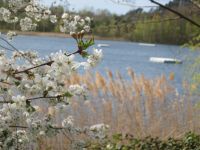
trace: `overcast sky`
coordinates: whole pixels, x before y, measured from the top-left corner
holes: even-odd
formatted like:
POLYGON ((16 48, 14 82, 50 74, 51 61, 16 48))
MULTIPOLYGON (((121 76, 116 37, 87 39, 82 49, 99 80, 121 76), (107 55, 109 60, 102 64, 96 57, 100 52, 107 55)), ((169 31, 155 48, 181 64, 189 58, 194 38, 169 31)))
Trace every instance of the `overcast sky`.
MULTIPOLYGON (((132 9, 133 9, 132 7, 125 5, 121 5, 113 3, 112 0, 68 0, 68 1, 70 4, 70 10, 74 9, 75 10, 77 11, 83 9, 89 9, 93 8, 94 10, 99 9, 108 9, 110 12, 119 14, 123 14, 127 12, 132 9)), ((148 0, 135 0, 135 5, 144 6, 155 6, 148 0)), ((53 2, 53 0, 42 0, 45 4, 49 4, 53 2)), ((164 4, 170 1, 171 0, 157 0, 160 2, 164 4)), ((60 1, 64 1, 66 0, 62 0, 60 1)), ((60 0, 56 0, 58 1, 60 0)), ((114 0, 116 1, 118 0, 114 0)))

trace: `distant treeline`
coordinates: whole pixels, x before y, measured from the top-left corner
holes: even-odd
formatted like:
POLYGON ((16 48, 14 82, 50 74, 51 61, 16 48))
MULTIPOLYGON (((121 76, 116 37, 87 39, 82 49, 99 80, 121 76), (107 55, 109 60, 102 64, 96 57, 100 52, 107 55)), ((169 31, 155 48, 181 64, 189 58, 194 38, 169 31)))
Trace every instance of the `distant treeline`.
MULTIPOLYGON (((160 43, 177 44, 182 44, 188 41, 193 37, 200 33, 200 29, 196 27, 190 23, 178 17, 172 13, 162 8, 158 7, 145 12, 142 8, 140 8, 130 11, 124 15, 120 15, 112 14, 107 10, 100 10, 95 12, 88 10, 83 10, 77 13, 84 16, 89 16, 93 18, 93 23, 92 25, 94 34, 100 36, 104 37, 117 38, 124 38, 122 39, 138 42, 160 43)), ((176 10, 189 17, 194 20, 200 24, 200 9, 189 1, 191 0, 174 0, 165 5, 176 10)), ((37 31, 48 32, 59 32, 59 22, 55 25, 47 21, 43 21, 39 23, 37 31)), ((51 11, 59 16, 61 16, 65 9, 61 6, 50 6, 51 11)), ((18 25, 10 25, 0 22, 0 29, 19 29, 18 25)), ((3 0, 0 0, 0 6, 6 4, 3 4, 3 0)))

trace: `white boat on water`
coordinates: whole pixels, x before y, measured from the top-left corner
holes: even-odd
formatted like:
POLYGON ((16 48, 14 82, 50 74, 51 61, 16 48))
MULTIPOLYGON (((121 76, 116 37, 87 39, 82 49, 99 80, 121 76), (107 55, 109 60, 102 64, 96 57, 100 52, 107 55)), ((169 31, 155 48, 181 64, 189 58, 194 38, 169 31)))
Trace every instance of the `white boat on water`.
POLYGON ((140 46, 149 46, 153 47, 157 45, 156 44, 144 43, 139 43, 140 46))
POLYGON ((107 44, 99 44, 96 46, 101 47, 109 47, 111 45, 107 44))
POLYGON ((180 64, 183 62, 181 60, 172 58, 168 58, 158 57, 150 57, 150 59, 148 59, 152 62, 159 63, 169 63, 180 64))

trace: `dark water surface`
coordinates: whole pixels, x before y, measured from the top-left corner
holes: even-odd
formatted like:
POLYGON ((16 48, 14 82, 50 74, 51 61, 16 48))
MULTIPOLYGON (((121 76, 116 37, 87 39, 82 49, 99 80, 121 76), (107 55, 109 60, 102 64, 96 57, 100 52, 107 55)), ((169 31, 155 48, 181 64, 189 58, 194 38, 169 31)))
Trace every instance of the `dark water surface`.
MULTIPOLYGON (((139 44, 139 43, 128 42, 116 41, 110 41, 96 40, 96 46, 101 43, 111 45, 108 47, 102 47, 104 56, 102 61, 97 67, 94 71, 98 71, 105 75, 105 68, 109 68, 113 72, 119 71, 123 76, 123 77, 128 79, 127 70, 128 67, 131 67, 137 75, 144 74, 147 78, 152 78, 157 77, 164 74, 164 75, 169 76, 169 74, 173 72, 175 74, 175 78, 174 83, 177 89, 181 90, 181 87, 184 76, 187 69, 188 63, 188 58, 191 53, 188 48, 182 48, 178 46, 166 45, 162 45, 156 44, 155 46, 139 44), (183 64, 170 64, 154 63, 149 61, 149 57, 167 57, 181 59, 183 62, 183 64)), ((25 50, 36 50, 41 56, 45 56, 51 54, 49 53, 55 52, 61 50, 65 50, 71 52, 77 49, 76 44, 74 40, 70 38, 47 37, 29 36, 19 36, 14 39, 13 43, 17 48, 25 50)))

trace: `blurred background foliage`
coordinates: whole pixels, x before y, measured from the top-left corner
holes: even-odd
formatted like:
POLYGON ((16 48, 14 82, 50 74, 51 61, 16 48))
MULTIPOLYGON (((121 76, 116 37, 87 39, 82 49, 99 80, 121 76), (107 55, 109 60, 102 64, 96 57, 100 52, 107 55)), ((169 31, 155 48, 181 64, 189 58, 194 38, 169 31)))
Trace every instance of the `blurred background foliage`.
MULTIPOLYGON (((93 33, 98 36, 114 38, 118 38, 130 41, 139 42, 157 43, 174 44, 183 44, 187 42, 191 39, 199 34, 200 30, 194 26, 190 23, 178 17, 169 11, 159 7, 152 7, 148 12, 146 9, 140 8, 134 9, 130 11, 123 15, 118 15, 110 13, 109 10, 96 10, 96 11, 88 9, 82 10, 78 12, 67 12, 70 13, 76 13, 85 16, 89 16, 93 18, 93 33)), ((174 9, 191 18, 200 24, 200 8, 189 0, 174 0, 165 5, 174 9)), ((43 21, 39 23, 37 31, 44 32, 59 32, 59 23, 54 25, 47 21, 43 21)), ((62 6, 57 6, 51 5, 50 10, 59 17, 64 11, 68 11, 62 6)), ((6 30, 8 29, 17 30, 20 28, 16 25, 6 24, 0 21, 0 26, 1 30, 6 30)), ((6 6, 7 2, 3 0, 0 0, 0 6, 6 6)))

